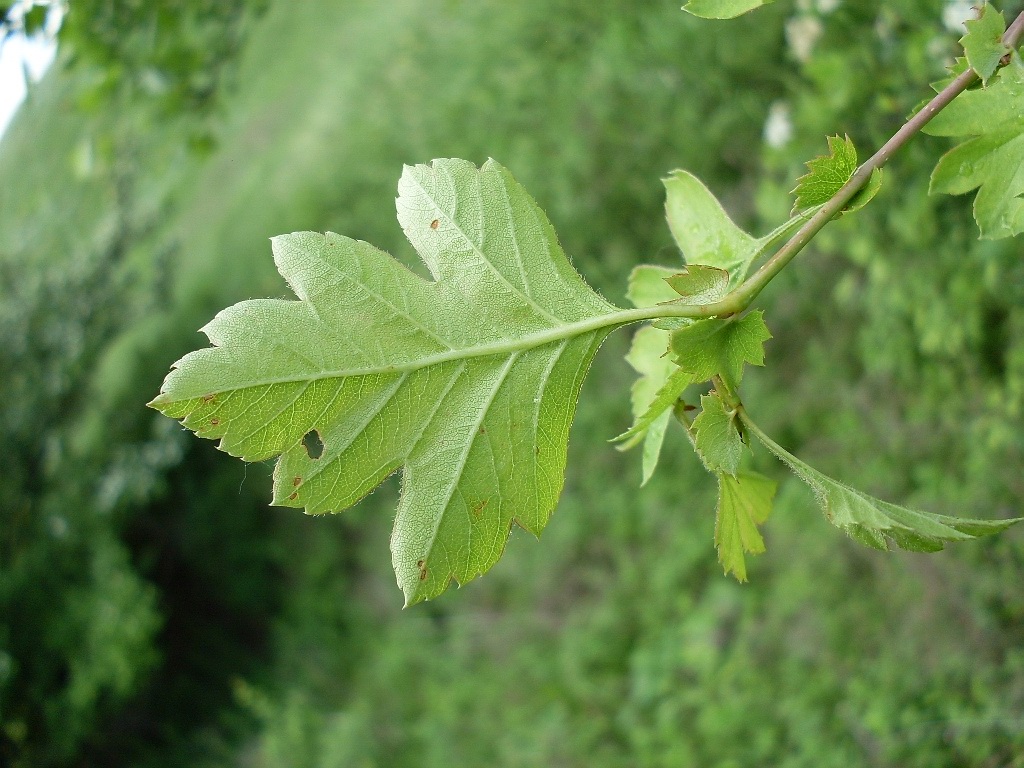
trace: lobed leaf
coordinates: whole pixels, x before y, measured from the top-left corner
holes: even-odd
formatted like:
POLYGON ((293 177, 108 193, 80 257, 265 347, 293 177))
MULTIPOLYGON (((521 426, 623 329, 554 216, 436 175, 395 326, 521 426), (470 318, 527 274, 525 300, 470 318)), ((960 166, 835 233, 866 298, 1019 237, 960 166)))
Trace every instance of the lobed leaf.
POLYGON ((739 385, 745 363, 764 365, 763 343, 772 337, 764 322, 762 310, 757 310, 749 313, 742 318, 732 317, 701 320, 672 332, 670 347, 679 366, 692 374, 695 381, 706 381, 720 374, 733 388, 739 385))
MULTIPOLYGON (((852 177, 858 166, 858 158, 856 148, 848 136, 842 138, 838 136, 827 137, 830 153, 807 161, 808 173, 798 179, 798 184, 794 191, 796 198, 793 211, 806 211, 824 204, 837 194, 852 177)), ((882 178, 881 169, 875 169, 864 186, 856 193, 843 209, 842 213, 849 213, 858 210, 868 203, 880 191, 882 178)))
POLYGON ((426 281, 371 245, 333 234, 299 233, 273 238, 274 261, 299 300, 248 300, 219 313, 204 330, 214 346, 191 353, 174 365, 153 405, 203 437, 220 439, 219 448, 251 462, 280 456, 274 472, 274 503, 318 514, 347 509, 401 467, 402 489, 391 543, 394 568, 408 605, 441 594, 453 578, 462 583, 489 569, 499 559, 513 522, 537 535, 545 527, 563 486, 568 434, 580 386, 599 345, 616 324, 616 308, 588 287, 566 258, 544 213, 503 167, 492 160, 479 169, 463 160, 435 160, 432 164, 406 167, 399 183, 398 219, 434 279, 426 281))
POLYGON ((736 226, 718 201, 701 181, 687 171, 677 170, 663 180, 666 190, 666 215, 672 234, 684 256, 687 264, 698 264, 725 270, 729 277, 728 286, 732 289, 742 282, 751 264, 761 252, 762 243, 736 226))
POLYGON ((1009 64, 998 71, 986 88, 965 91, 958 96, 925 127, 924 131, 932 135, 964 138, 964 142, 948 152, 940 159, 931 177, 930 193, 962 194, 978 189, 973 212, 983 239, 996 239, 1008 237, 1024 232, 1024 64, 1015 53, 1009 64))
POLYGON ((902 549, 929 552, 943 549, 943 542, 966 540, 999 532, 1024 519, 986 520, 966 519, 913 510, 883 501, 839 482, 817 471, 782 448, 761 431, 748 417, 741 413, 743 423, 775 456, 788 465, 797 476, 811 487, 828 520, 856 540, 868 546, 884 551, 889 549, 889 539, 902 549))
POLYGON ((726 574, 732 572, 738 581, 743 582, 747 579, 744 553, 759 554, 765 552, 765 545, 757 526, 765 522, 771 513, 776 484, 773 480, 755 472, 741 472, 735 475, 724 473, 718 474, 719 494, 715 531, 715 541, 720 560, 726 574))
POLYGON ((731 19, 772 2, 774 0, 690 0, 681 9, 694 15, 706 19, 731 19))
POLYGON ((714 303, 723 299, 727 293, 730 280, 728 272, 719 268, 701 265, 692 265, 683 268, 682 272, 672 275, 666 279, 667 284, 682 298, 674 300, 678 303, 689 305, 705 305, 714 303))
POLYGON ((987 3, 981 9, 979 18, 964 22, 968 33, 960 39, 969 65, 979 76, 985 84, 997 69, 1003 56, 1011 50, 1003 43, 1002 37, 1007 28, 1003 14, 987 3))
POLYGON ((745 445, 739 430, 738 414, 726 406, 717 392, 712 392, 701 397, 702 411, 692 423, 695 449, 709 472, 736 476, 745 445))
MULTIPOLYGON (((640 374, 630 390, 634 422, 630 429, 613 439, 621 450, 628 450, 643 440, 642 459, 642 486, 648 482, 656 468, 667 428, 672 416, 672 408, 692 379, 674 363, 668 352, 669 332, 648 325, 635 333, 626 361, 640 374)), ((634 269, 630 278, 627 296, 637 307, 645 307, 671 300, 677 296, 665 280, 675 274, 671 269, 649 265, 641 265, 634 269)))

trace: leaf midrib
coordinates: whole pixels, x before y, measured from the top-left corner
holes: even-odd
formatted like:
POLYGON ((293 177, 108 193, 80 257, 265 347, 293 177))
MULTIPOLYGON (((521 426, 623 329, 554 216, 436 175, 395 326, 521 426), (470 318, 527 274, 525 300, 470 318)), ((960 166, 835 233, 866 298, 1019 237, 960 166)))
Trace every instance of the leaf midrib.
MULTIPOLYGON (((473 346, 457 348, 424 356, 404 363, 345 369, 337 369, 272 378, 264 378, 217 389, 203 389, 201 395, 197 393, 173 399, 178 401, 251 387, 315 381, 322 379, 412 372, 431 366, 459 360, 502 355, 511 355, 589 333, 664 316, 674 316, 678 312, 664 307, 621 310, 571 323, 566 323, 517 338, 473 346)), ((159 396, 158 401, 171 402, 170 393, 159 396)))

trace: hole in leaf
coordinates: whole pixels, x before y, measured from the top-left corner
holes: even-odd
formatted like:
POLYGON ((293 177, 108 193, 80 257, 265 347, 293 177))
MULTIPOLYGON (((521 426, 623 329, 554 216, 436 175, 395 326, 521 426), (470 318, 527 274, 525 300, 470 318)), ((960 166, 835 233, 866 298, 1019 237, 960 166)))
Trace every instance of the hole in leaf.
POLYGON ((322 456, 324 449, 324 444, 317 430, 310 430, 302 439, 303 446, 310 459, 318 459, 322 456))

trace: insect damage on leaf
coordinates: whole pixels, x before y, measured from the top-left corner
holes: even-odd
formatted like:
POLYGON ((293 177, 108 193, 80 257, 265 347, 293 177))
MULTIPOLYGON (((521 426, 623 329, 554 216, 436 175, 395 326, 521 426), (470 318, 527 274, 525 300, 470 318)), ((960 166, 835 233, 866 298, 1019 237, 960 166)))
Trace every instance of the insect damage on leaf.
POLYGON ((401 468, 402 491, 391 542, 395 572, 408 604, 439 595, 454 578, 461 584, 490 568, 500 556, 513 522, 537 535, 545 526, 562 489, 569 429, 581 383, 600 344, 618 322, 615 307, 594 292, 571 266, 543 212, 503 167, 491 160, 479 169, 463 160, 435 160, 432 164, 406 168, 399 184, 398 219, 434 279, 424 280, 372 245, 333 234, 299 233, 273 238, 274 261, 299 300, 251 300, 223 310, 204 330, 214 346, 193 352, 176 363, 152 405, 204 437, 220 439, 219 448, 251 462, 277 457, 274 504, 304 508, 310 514, 340 511, 352 505, 401 468))

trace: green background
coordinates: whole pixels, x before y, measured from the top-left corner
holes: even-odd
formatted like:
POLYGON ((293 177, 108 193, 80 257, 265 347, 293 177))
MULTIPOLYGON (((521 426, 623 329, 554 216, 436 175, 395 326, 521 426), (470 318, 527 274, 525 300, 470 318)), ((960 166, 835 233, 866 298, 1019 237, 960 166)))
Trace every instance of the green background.
MULTIPOLYGON (((670 431, 658 475, 641 491, 638 453, 619 453, 605 441, 629 426, 628 330, 607 341, 584 387, 571 441, 566 491, 541 541, 515 530, 502 561, 484 578, 403 612, 387 545, 398 492, 394 479, 348 513, 322 519, 270 507, 270 466, 233 460, 146 407, 174 359, 206 342, 195 331, 224 306, 247 297, 288 295, 270 260, 269 236, 302 229, 330 230, 370 241, 413 263, 395 216, 393 199, 402 164, 449 156, 504 163, 546 209, 576 267, 611 301, 623 304, 627 274, 637 263, 680 264, 663 216, 662 176, 680 166, 702 177, 739 222, 761 235, 786 218, 803 161, 824 151, 826 134, 849 134, 865 156, 894 132, 959 50, 934 0, 776 4, 733 22, 700 21, 680 11, 678 2, 415 0, 325 2, 72 0, 57 64, 31 94, 0 144, 0 763, 13 766, 928 766, 1024 766, 1024 530, 926 555, 867 551, 828 525, 804 488, 760 449, 752 464, 782 481, 762 556, 748 559, 749 585, 722 576, 712 544, 715 487, 677 429, 670 431), (771 108, 789 113, 793 135, 776 147, 762 140, 771 108), (821 30, 809 56, 798 55, 801 30, 821 30)), ((928 174, 950 141, 919 136, 887 167, 882 193, 865 209, 834 224, 758 299, 773 334, 765 367, 745 376, 747 407, 778 441, 826 472, 893 501, 971 518, 1019 515, 1024 494, 1024 267, 1021 239, 979 242, 967 198, 927 197, 928 174)))

